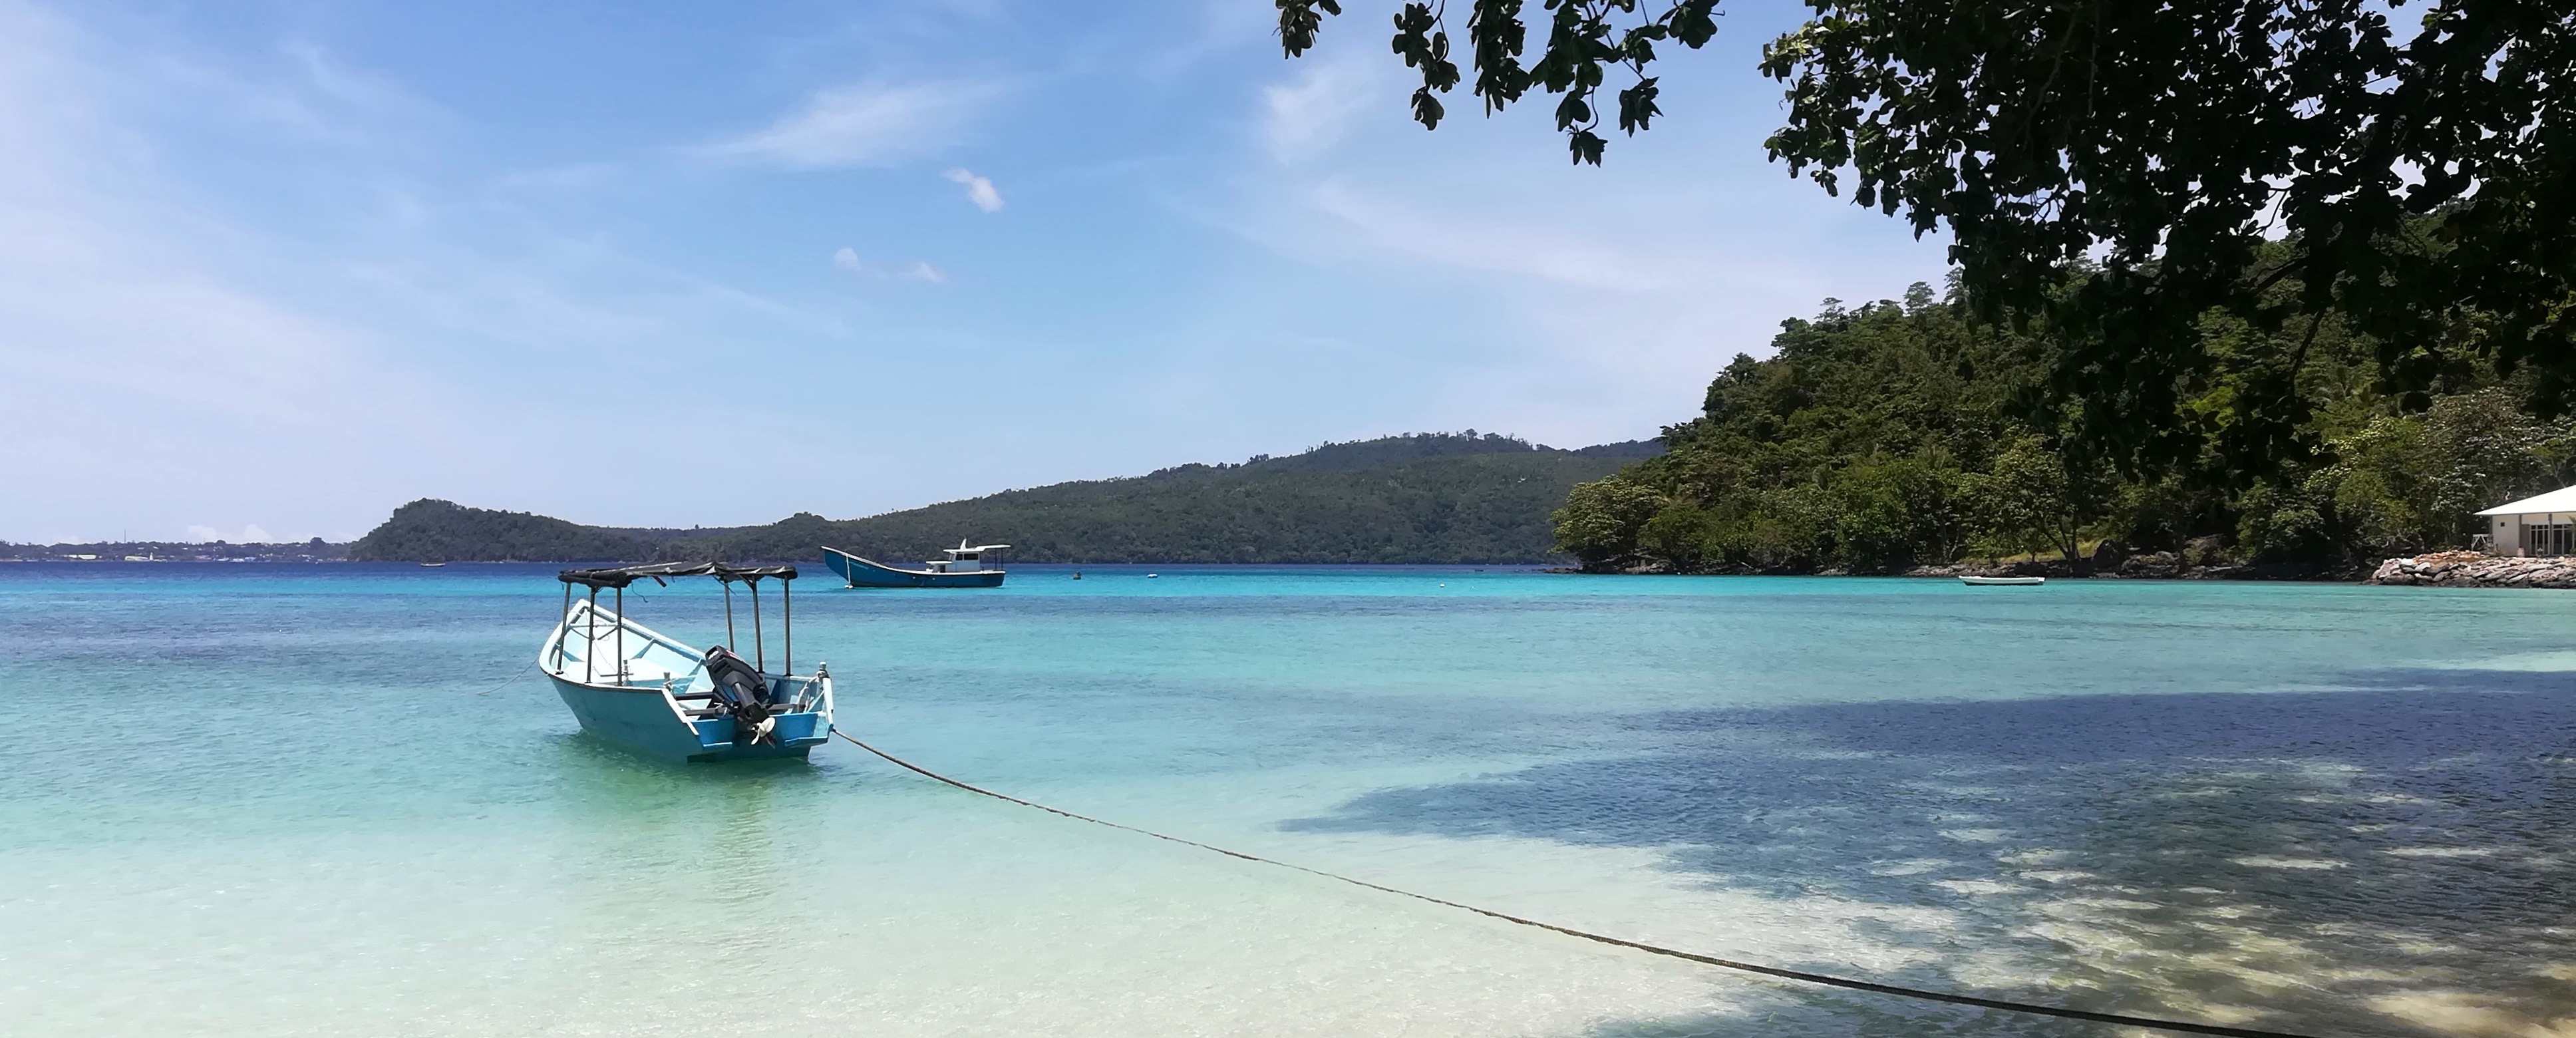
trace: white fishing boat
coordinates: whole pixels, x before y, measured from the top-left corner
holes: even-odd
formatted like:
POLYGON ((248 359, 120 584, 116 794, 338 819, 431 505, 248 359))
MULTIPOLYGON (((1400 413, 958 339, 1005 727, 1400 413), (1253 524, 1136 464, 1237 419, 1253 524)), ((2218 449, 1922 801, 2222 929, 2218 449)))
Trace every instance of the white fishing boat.
POLYGON ((699 761, 806 756, 812 747, 828 740, 833 730, 833 685, 827 666, 818 664, 810 676, 792 673, 792 567, 733 567, 708 562, 562 571, 566 605, 561 621, 539 651, 538 664, 586 731, 639 752, 672 760, 699 761), (716 577, 725 587, 726 641, 702 651, 634 622, 623 615, 623 589, 637 580, 700 575, 716 577), (781 672, 766 671, 758 582, 779 579, 783 619, 781 672), (754 655, 746 660, 736 650, 732 587, 738 581, 750 588, 754 655), (606 608, 598 600, 603 589, 614 593, 606 608), (589 589, 584 597, 574 598, 576 585, 589 589))
POLYGON ((2014 576, 2000 577, 1978 576, 1960 576, 1960 582, 1970 586, 2032 586, 2045 584, 2047 578, 2040 576, 2014 576))
POLYGON ((924 561, 922 569, 905 569, 880 563, 837 548, 824 547, 826 565, 845 578, 848 587, 996 587, 1002 584, 1007 573, 1000 565, 1000 554, 1011 547, 1007 544, 971 545, 963 539, 956 549, 941 549, 946 559, 924 561))

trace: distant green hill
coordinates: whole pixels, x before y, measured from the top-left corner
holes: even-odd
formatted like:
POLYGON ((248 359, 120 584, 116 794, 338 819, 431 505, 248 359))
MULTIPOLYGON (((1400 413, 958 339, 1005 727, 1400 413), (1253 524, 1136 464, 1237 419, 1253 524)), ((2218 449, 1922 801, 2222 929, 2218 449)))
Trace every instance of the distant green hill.
POLYGON ((1189 464, 1134 478, 1064 483, 838 522, 805 512, 766 526, 693 531, 591 527, 535 515, 468 508, 434 499, 412 502, 349 548, 352 559, 394 561, 815 560, 824 544, 895 563, 925 558, 961 539, 1016 546, 1010 557, 1028 561, 1185 563, 1506 563, 1557 560, 1549 518, 1574 484, 1605 477, 1629 462, 1660 453, 1656 441, 1640 441, 1565 451, 1497 435, 1423 434, 1327 445, 1301 454, 1229 464, 1189 464))
POLYGON ((670 542, 728 535, 755 528, 681 529, 592 527, 534 514, 470 508, 437 499, 421 499, 396 509, 388 520, 349 547, 352 561, 610 561, 649 559, 670 542))

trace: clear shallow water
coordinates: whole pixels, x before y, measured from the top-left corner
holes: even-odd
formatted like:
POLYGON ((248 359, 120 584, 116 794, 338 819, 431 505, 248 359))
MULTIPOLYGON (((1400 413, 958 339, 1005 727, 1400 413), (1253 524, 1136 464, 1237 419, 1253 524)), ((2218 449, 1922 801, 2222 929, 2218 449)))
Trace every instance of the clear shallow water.
MULTIPOLYGON (((846 591, 801 581, 797 657, 832 662, 845 728, 932 768, 1067 807, 1499 909, 1730 957, 2084 1006, 2334 1034, 2575 1034, 2576 598, 2559 593, 2120 581, 1995 590, 1907 580, 1579 578, 1469 569, 1254 569, 1025 567, 997 592, 846 591)), ((12 1034, 775 1034, 2062 1035, 2105 1031, 1772 984, 1606 948, 1067 821, 930 785, 838 744, 803 765, 663 767, 589 741, 526 665, 560 601, 548 567, 99 566, 0 566, 0 700, 15 722, 0 765, 0 1013, 12 1034)), ((696 643, 722 632, 713 586, 676 585, 629 604, 637 619, 696 643)))

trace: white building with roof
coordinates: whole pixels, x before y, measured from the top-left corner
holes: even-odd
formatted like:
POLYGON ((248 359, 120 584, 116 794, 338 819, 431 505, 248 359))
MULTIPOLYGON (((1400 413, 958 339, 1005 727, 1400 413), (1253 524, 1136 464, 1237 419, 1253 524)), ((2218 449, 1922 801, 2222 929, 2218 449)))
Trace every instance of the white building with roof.
POLYGON ((2571 536, 2571 528, 2576 528, 2576 485, 2497 506, 2477 513, 2489 519, 2489 550, 2494 554, 2512 556, 2556 556, 2576 554, 2576 536, 2571 536))

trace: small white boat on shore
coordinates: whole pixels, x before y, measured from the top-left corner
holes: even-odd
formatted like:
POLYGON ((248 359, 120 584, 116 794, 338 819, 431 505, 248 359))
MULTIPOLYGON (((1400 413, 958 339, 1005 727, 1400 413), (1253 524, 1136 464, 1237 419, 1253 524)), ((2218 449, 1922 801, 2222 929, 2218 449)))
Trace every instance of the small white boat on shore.
POLYGON ((2033 586, 2045 584, 2047 578, 2040 576, 2010 577, 1960 576, 1960 582, 1970 586, 2033 586))

